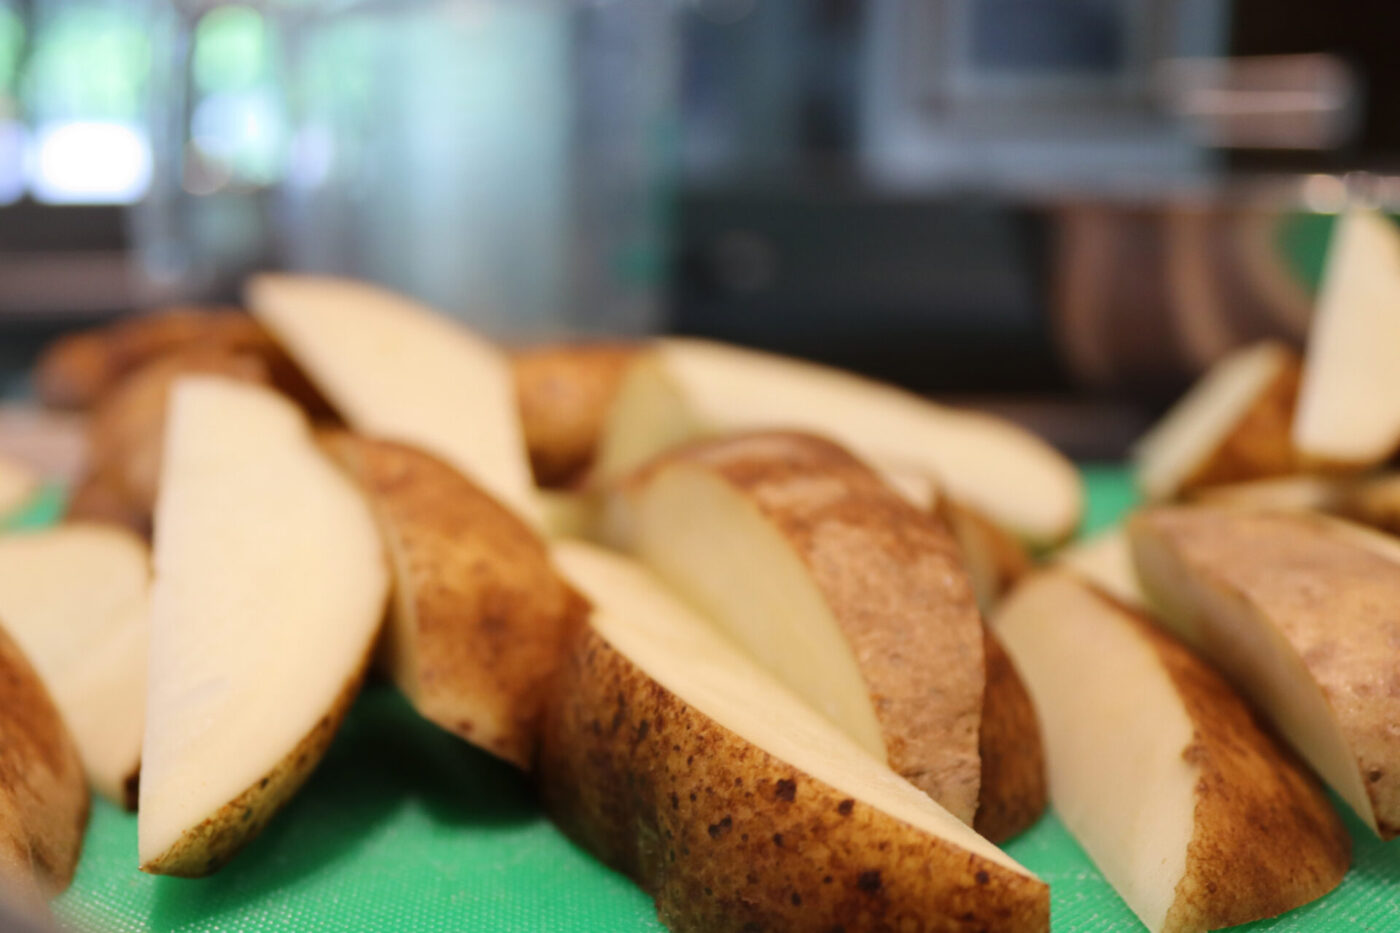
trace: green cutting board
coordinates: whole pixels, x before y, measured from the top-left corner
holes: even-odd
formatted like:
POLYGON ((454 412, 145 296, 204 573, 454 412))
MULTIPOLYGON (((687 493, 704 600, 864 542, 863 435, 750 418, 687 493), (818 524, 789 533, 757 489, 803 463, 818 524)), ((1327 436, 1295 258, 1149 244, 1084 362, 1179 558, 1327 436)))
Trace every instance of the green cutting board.
MULTIPOLYGON (((661 931, 650 901, 624 878, 604 868, 554 830, 537 809, 530 784, 516 772, 416 718, 391 688, 372 685, 362 696, 314 778, 259 839, 215 877, 196 881, 146 876, 136 871, 136 819, 98 800, 74 886, 55 905, 60 919, 80 929, 102 931, 423 931, 609 931, 661 931)), ((1058 932, 1139 930, 1136 920, 1051 813, 1007 847, 1010 854, 1051 884, 1054 928, 1058 932)), ((1400 847, 1387 850, 1347 813, 1355 844, 1355 865, 1342 887, 1314 904, 1247 929, 1302 931, 1400 930, 1400 847)), ((1089 531, 1112 523, 1134 502, 1130 482, 1122 469, 1087 467, 1089 531)), ((51 520, 52 506, 41 506, 30 522, 51 520)))

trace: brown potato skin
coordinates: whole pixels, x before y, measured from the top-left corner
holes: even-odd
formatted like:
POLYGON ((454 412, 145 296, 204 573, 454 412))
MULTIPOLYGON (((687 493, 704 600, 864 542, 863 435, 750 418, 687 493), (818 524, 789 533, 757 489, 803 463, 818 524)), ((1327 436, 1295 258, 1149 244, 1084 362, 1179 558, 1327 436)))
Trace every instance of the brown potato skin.
POLYGON ((978 806, 981 769, 978 746, 985 680, 982 622, 957 543, 942 521, 906 502, 864 463, 831 441, 794 431, 727 435, 674 449, 651 462, 626 482, 639 486, 668 465, 682 463, 705 468, 744 494, 789 543, 806 566, 852 648, 868 688, 884 737, 890 767, 970 825, 978 806))
POLYGON ((371 651, 367 653, 330 707, 307 734, 273 769, 200 824, 187 830, 168 850, 139 867, 145 873, 191 878, 204 877, 217 871, 255 839, 309 778, 324 756, 361 688, 369 665, 371 651))
POLYGON ((49 694, 22 652, 4 631, 0 630, 0 765, 0 871, 8 887, 53 897, 67 888, 76 869, 90 808, 89 793, 78 753, 49 694))
POLYGON ((390 555, 397 589, 381 647, 393 678, 422 716, 487 751, 526 770, 532 767, 547 685, 558 664, 567 628, 587 607, 553 569, 544 543, 528 526, 451 466, 411 446, 336 432, 323 436, 323 444, 366 492, 390 555))
POLYGON ((1355 521, 1394 535, 1400 535, 1400 473, 1385 473, 1358 479, 1343 488, 1336 510, 1338 514, 1355 521))
POLYGON ((545 807, 564 832, 613 867, 629 875, 655 899, 660 920, 677 933, 708 933, 720 930, 846 931, 1047 931, 1049 923, 1048 888, 859 803, 777 759, 702 714, 657 683, 585 624, 576 627, 545 722, 538 779, 545 807))
POLYGON ((131 530, 149 543, 152 536, 152 514, 136 505, 131 501, 120 478, 112 467, 104 467, 85 475, 68 493, 64 514, 64 521, 82 521, 116 525, 131 530))
POLYGON ((984 652, 986 668, 986 683, 979 739, 979 754, 981 765, 980 798, 972 828, 992 842, 1001 843, 1019 834, 1036 823, 1045 810, 1048 800, 1048 789, 1040 727, 1030 696, 1011 659, 990 628, 984 627, 984 652))
POLYGON ((1189 475, 1181 483, 1176 495, 1181 496, 1206 487, 1282 475, 1298 471, 1300 466, 1299 457, 1292 444, 1291 431, 1301 381, 1302 359, 1290 350, 1283 368, 1257 398, 1217 449, 1189 475))
POLYGON ((214 375, 265 386, 271 382, 267 366, 259 357, 206 347, 196 347, 154 359, 128 375, 96 402, 88 422, 89 469, 96 475, 107 475, 126 505, 136 514, 149 517, 153 512, 159 485, 160 466, 165 432, 167 402, 174 383, 187 374, 214 375))
POLYGON ((579 480, 591 465, 600 434, 626 369, 642 349, 642 344, 610 343, 554 344, 512 350, 511 358, 517 401, 526 445, 537 485, 548 488, 569 486, 579 480))
POLYGON ((1196 792, 1195 829, 1187 850, 1186 869, 1164 923, 1164 930, 1213 930, 1274 916, 1323 896, 1341 883, 1351 861, 1351 838, 1308 768, 1280 742, 1272 737, 1223 677, 1142 615, 1118 604, 1150 642, 1182 699, 1196 732, 1183 757, 1202 769, 1196 792))
POLYGON ((1137 514, 1129 523, 1132 537, 1151 536, 1162 542, 1196 574, 1253 605, 1272 621, 1303 662, 1331 706, 1348 745, 1353 751, 1383 839, 1400 836, 1400 748, 1393 726, 1400 721, 1400 653, 1397 649, 1394 607, 1400 606, 1400 564, 1336 532, 1331 520, 1306 513, 1272 513, 1192 507, 1162 507, 1137 514))

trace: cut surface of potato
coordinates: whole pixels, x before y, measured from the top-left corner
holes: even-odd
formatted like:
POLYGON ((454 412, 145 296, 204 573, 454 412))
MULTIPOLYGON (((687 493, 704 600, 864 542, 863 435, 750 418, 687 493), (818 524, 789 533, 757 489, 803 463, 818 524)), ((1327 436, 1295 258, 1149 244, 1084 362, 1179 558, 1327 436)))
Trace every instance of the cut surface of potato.
POLYGON ((1142 512, 1129 523, 1134 560, 1146 594, 1173 631, 1215 663, 1271 719, 1279 731, 1371 828, 1387 839, 1400 833, 1400 740, 1394 728, 1400 721, 1400 691, 1391 690, 1400 661, 1393 616, 1400 599, 1400 545, 1359 527, 1306 513, 1258 513, 1180 506, 1142 512))
POLYGON ((1295 475, 1234 483, 1201 489, 1186 498, 1193 504, 1234 507, 1261 510, 1332 512, 1340 508, 1351 484, 1346 478, 1315 475, 1295 475))
POLYGON ((144 717, 150 574, 150 557, 145 542, 126 530, 100 525, 68 524, 49 529, 0 537, 0 618, 42 676, 78 748, 92 787, 118 804, 134 808, 144 717))
POLYGON ((259 275, 247 285, 247 301, 255 316, 271 331, 351 427, 361 434, 405 442, 442 458, 533 525, 538 524, 538 511, 518 413, 510 364, 504 353, 450 318, 396 294, 365 283, 311 276, 259 275))
POLYGON ((89 810, 89 796, 78 754, 59 713, 34 668, 14 641, 0 628, 0 766, 0 883, 22 894, 53 896, 67 888, 76 869, 89 810))
POLYGON ((1219 675, 1140 615, 1101 594, 1061 569, 1029 577, 1003 605, 994 626, 1026 680, 1043 726, 1052 801, 1054 809, 1127 904, 1153 933, 1195 933, 1273 916, 1320 897, 1340 883, 1350 860, 1350 838, 1321 790, 1302 765, 1260 727, 1248 709, 1219 675))
POLYGON ((1079 477, 1070 462, 1034 435, 1000 418, 939 405, 898 389, 823 366, 700 340, 667 338, 638 358, 624 379, 600 443, 596 470, 602 480, 616 479, 658 453, 688 438, 734 430, 793 429, 827 436, 888 471, 929 475, 956 500, 976 508, 1032 544, 1052 544, 1071 535, 1083 511, 1079 477))
POLYGON ((661 919, 674 930, 773 929, 1048 930, 1048 889, 1011 859, 867 753, 777 682, 648 573, 627 560, 572 541, 554 547, 555 563, 594 605, 591 625, 577 628, 544 735, 540 783, 547 808, 565 831, 608 863, 632 876, 655 898, 661 919))
POLYGON ((1136 446, 1134 453, 1139 487, 1150 500, 1168 499, 1197 488, 1284 474, 1293 471, 1296 461, 1291 438, 1291 427, 1297 398, 1301 361, 1296 353, 1285 345, 1269 341, 1237 350, 1215 364, 1136 446))
POLYGON ((1332 235, 1309 337, 1293 433, 1294 444, 1305 458, 1326 466, 1363 467, 1383 462, 1400 444, 1400 368, 1395 367, 1393 348, 1400 345, 1400 232, 1389 218, 1373 209, 1350 209, 1339 217, 1332 235))
POLYGON ((375 511, 393 568, 396 590, 381 649, 392 679, 423 717, 521 768, 531 767, 547 687, 560 655, 566 629, 583 611, 582 604, 552 568, 545 545, 527 525, 445 462, 406 445, 336 433, 326 438, 326 446, 358 481, 375 511))
POLYGON ((955 542, 942 522, 902 500, 874 471, 835 444, 813 435, 772 432, 718 438, 671 451, 626 481, 608 505, 611 540, 638 557, 752 655, 764 667, 856 741, 970 825, 977 807, 980 769, 978 738, 985 680, 981 618, 955 542))
POLYGON ((989 613, 997 603, 1032 566, 1032 559, 1022 543, 977 510, 945 497, 939 497, 935 509, 956 539, 979 606, 983 613, 989 613))
POLYGON ((324 752, 357 690, 382 619, 389 577, 371 510, 350 480, 319 450, 304 416, 286 399, 268 390, 211 377, 186 377, 173 389, 156 520, 146 723, 139 794, 139 863, 144 872, 197 876, 217 869, 255 836, 309 775, 324 752))
POLYGON ((563 486, 582 476, 592 462, 599 437, 625 371, 642 347, 627 343, 571 343, 522 348, 511 351, 511 361, 524 438, 536 483, 545 487, 563 486))
POLYGON ((1126 605, 1141 609, 1146 603, 1133 562, 1131 549, 1126 535, 1121 527, 1116 527, 1061 550, 1054 555, 1054 562, 1126 605))

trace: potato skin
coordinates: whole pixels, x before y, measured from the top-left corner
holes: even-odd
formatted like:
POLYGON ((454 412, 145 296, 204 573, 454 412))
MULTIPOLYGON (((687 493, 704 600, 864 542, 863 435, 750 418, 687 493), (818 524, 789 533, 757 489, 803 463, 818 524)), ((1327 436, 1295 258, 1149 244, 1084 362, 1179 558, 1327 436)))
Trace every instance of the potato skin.
POLYGON ((88 472, 68 493, 64 514, 64 521, 81 521, 115 525, 129 529, 149 543, 152 536, 152 514, 134 504, 126 493, 124 486, 112 467, 108 466, 88 472))
POLYGON ((1340 522, 1308 513, 1275 513, 1178 506, 1151 509, 1133 516, 1128 527, 1135 542, 1147 536, 1164 543, 1193 573, 1249 603, 1269 618, 1300 658, 1330 704, 1342 733, 1354 754, 1383 839, 1400 836, 1400 746, 1393 728, 1400 719, 1400 682, 1393 607, 1400 605, 1400 564, 1339 533, 1340 522))
POLYGON ((1048 887, 923 833, 800 772, 714 722, 658 684, 585 624, 575 627, 545 723, 539 769, 543 804, 564 832, 613 867, 627 873, 654 897, 661 920, 678 933, 730 930, 843 931, 1046 931, 1049 925, 1048 887))
POLYGON ((522 521, 448 464, 411 446, 338 432, 323 435, 323 445, 360 485, 371 504, 391 558, 396 590, 381 649, 393 678, 421 715, 443 728, 526 770, 532 765, 548 682, 557 666, 567 626, 586 611, 586 605, 554 571, 543 541, 522 521))
POLYGON ((139 866, 142 872, 190 878, 204 877, 217 871, 255 839, 309 778, 325 754, 359 692, 368 669, 371 652, 367 653, 327 711, 300 742, 262 778, 244 790, 212 816, 188 830, 164 853, 139 866))
POLYGON ((567 486, 580 478, 591 464, 602 429, 626 369, 642 349, 642 344, 605 342, 546 345, 512 350, 511 358, 518 408, 531 464, 537 485, 550 488, 567 486))
POLYGON ((78 753, 57 710, 34 669, 11 638, 0 629, 0 779, 0 872, 7 886, 52 897, 68 888, 77 865, 90 808, 89 793, 78 753))
POLYGON ((1350 864, 1351 838, 1309 769, 1262 726, 1248 707, 1217 672, 1138 613, 1125 609, 1152 645, 1182 699, 1195 729, 1195 738, 1183 756, 1202 770, 1196 791, 1195 829, 1187 850, 1186 870, 1164 924, 1164 931, 1214 930, 1277 915, 1320 897, 1340 884, 1350 864))
POLYGON ((1048 788, 1040 727, 1030 696, 1011 659, 991 629, 984 626, 984 652, 986 668, 986 684, 979 737, 981 772, 979 803, 972 827, 993 842, 1000 843, 1017 835, 1035 824, 1048 804, 1048 788))
POLYGON ((743 493, 790 544, 807 567, 847 639, 858 662, 884 736, 890 767, 971 825, 978 805, 980 772, 978 744, 985 680, 982 623, 958 545, 938 517, 919 510, 890 489, 872 469, 836 444, 816 436, 788 431, 730 435, 678 448, 654 460, 627 481, 638 486, 672 463, 687 463, 707 469, 743 493))
POLYGON ((1400 535, 1400 473, 1385 473, 1358 479, 1342 488, 1336 510, 1342 516, 1393 535, 1400 535))
POLYGON ((1259 395, 1216 450, 1182 481, 1176 495, 1182 496, 1207 487, 1283 475, 1297 471, 1301 464, 1292 442, 1292 424, 1301 382, 1302 361, 1295 352, 1288 351, 1283 368, 1259 395))

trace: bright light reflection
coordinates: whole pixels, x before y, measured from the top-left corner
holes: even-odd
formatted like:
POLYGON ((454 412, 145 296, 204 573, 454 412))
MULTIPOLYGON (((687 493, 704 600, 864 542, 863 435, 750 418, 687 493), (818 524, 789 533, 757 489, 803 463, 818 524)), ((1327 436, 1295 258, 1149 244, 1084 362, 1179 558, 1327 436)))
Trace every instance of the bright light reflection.
POLYGON ((75 121, 49 124, 38 129, 29 148, 29 180, 32 193, 39 202, 54 204, 131 204, 141 199, 150 187, 153 167, 150 143, 145 133, 132 125, 113 122, 75 121))

